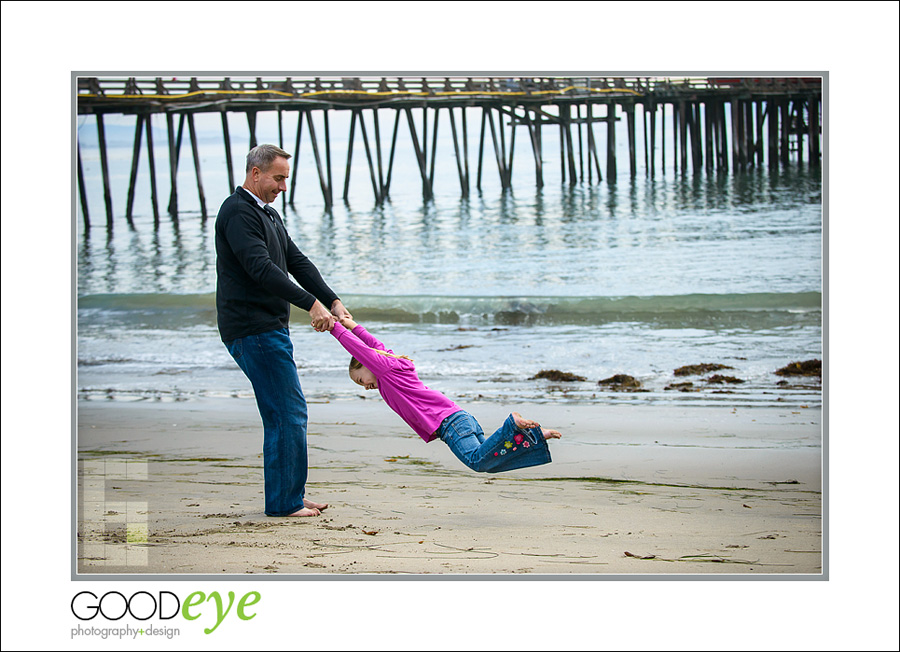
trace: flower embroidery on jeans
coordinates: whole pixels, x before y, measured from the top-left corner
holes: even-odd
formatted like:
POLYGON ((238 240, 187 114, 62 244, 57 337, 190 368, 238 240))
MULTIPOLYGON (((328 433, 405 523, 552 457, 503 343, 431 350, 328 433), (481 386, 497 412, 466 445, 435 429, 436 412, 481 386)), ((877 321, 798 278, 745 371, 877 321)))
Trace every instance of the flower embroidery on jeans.
POLYGON ((522 434, 517 434, 514 436, 514 440, 516 444, 522 444, 524 437, 522 434))
POLYGON ((504 442, 504 447, 507 449, 512 448, 513 444, 513 443, 509 441, 505 441, 507 442, 504 442))

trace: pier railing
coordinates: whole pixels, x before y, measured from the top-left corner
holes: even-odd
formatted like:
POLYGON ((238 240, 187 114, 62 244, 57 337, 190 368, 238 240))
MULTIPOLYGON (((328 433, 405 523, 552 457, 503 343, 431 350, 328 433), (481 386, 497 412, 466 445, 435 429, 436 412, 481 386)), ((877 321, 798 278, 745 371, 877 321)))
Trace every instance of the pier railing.
POLYGON ((78 79, 79 113, 87 113, 146 104, 191 104, 240 98, 287 100, 338 101, 376 103, 406 98, 414 100, 447 100, 473 98, 515 98, 541 101, 602 95, 628 94, 642 96, 691 94, 712 91, 721 95, 731 95, 743 92, 756 93, 821 93, 821 78, 730 78, 690 77, 668 78, 632 77, 568 77, 564 78, 526 77, 363 78, 356 77, 297 79, 256 77, 252 78, 228 77, 213 79, 200 77, 180 78, 103 78, 89 77, 78 79))
MULTIPOLYGON (((389 198, 391 174, 401 116, 405 116, 422 181, 423 199, 431 199, 439 117, 443 110, 449 115, 462 196, 470 192, 466 106, 482 109, 476 184, 480 188, 487 136, 489 132, 503 189, 511 186, 516 127, 526 128, 535 163, 535 184, 543 186, 542 127, 552 124, 560 129, 562 183, 603 181, 594 125, 606 125, 606 178, 610 184, 617 180, 616 125, 624 118, 627 130, 630 174, 636 175, 637 157, 635 106, 642 105, 645 168, 650 175, 656 174, 656 124, 662 128, 662 163, 665 167, 666 108, 670 107, 674 166, 682 171, 742 169, 767 163, 771 167, 788 164, 792 157, 802 161, 806 151, 811 164, 818 164, 820 158, 822 77, 457 77, 167 77, 130 77, 77 77, 77 112, 96 116, 108 227, 113 221, 103 117, 110 114, 137 115, 126 219, 130 219, 142 137, 146 130, 154 217, 158 217, 150 115, 165 114, 168 128, 170 182, 169 213, 177 213, 176 175, 184 125, 188 125, 202 214, 206 212, 193 115, 206 112, 221 113, 230 189, 234 183, 227 113, 246 113, 252 148, 256 144, 256 118, 259 111, 277 111, 280 143, 283 112, 297 112, 295 155, 299 155, 304 116, 326 208, 333 204, 329 111, 352 111, 343 192, 348 195, 352 147, 357 124, 365 146, 375 202, 380 203, 389 198), (377 110, 394 110, 394 121, 389 162, 384 166, 377 110), (311 112, 324 113, 324 158, 321 154, 311 112), (364 111, 371 111, 375 142, 371 148, 364 111), (411 109, 423 110, 422 127, 416 126, 411 109), (430 114, 432 144, 428 144, 430 114)), ((90 223, 78 148, 78 168, 82 210, 86 224, 90 223)), ((296 178, 293 174, 290 200, 293 204, 296 178)))

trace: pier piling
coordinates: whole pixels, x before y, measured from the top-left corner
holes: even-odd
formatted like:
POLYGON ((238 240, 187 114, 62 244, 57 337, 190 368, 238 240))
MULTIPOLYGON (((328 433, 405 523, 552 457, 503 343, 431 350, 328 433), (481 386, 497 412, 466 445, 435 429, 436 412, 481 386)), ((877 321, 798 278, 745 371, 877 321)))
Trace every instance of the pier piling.
POLYGON ((607 178, 609 183, 613 183, 617 176, 615 149, 615 142, 616 106, 613 102, 607 105, 607 178))
POLYGON ((97 122, 98 142, 100 150, 100 157, 104 194, 104 202, 106 210, 107 224, 108 229, 113 229, 113 213, 109 174, 104 123, 102 115, 98 114, 96 118, 97 122))
POLYGON ((207 218, 207 212, 200 168, 200 160, 197 142, 197 138, 194 123, 193 114, 187 114, 187 118, 191 143, 198 192, 198 196, 201 209, 201 214, 203 218, 207 218))
POLYGON ((144 114, 137 114, 133 150, 131 171, 129 179, 129 184, 126 208, 126 218, 129 224, 133 226, 133 208, 134 194, 139 162, 143 129, 144 114))
POLYGON ((145 121, 145 126, 147 139, 148 155, 148 163, 150 175, 151 189, 151 201, 154 219, 154 224, 158 226, 160 218, 158 204, 157 182, 155 164, 155 160, 152 131, 152 124, 151 117, 149 114, 145 121))

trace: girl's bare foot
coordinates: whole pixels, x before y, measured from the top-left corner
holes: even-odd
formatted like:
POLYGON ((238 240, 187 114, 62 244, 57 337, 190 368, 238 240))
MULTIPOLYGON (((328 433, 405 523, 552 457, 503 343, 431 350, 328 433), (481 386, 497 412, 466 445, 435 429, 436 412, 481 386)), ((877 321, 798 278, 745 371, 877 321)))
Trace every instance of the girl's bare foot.
POLYGON ((289 515, 291 517, 305 517, 316 516, 320 515, 320 511, 317 509, 305 507, 289 515))
POLYGON ((316 509, 314 510, 324 511, 328 506, 328 504, 324 504, 318 503, 308 500, 304 498, 303 502, 305 508, 316 509))
POLYGON ((526 430, 534 428, 540 427, 540 424, 532 420, 524 418, 517 412, 511 412, 512 416, 517 427, 526 430))
MULTIPOLYGON (((532 420, 524 418, 517 412, 511 412, 517 427, 523 429, 528 430, 541 427, 540 424, 532 420)), ((552 439, 561 438, 561 433, 556 430, 545 429, 541 428, 544 439, 552 439)))

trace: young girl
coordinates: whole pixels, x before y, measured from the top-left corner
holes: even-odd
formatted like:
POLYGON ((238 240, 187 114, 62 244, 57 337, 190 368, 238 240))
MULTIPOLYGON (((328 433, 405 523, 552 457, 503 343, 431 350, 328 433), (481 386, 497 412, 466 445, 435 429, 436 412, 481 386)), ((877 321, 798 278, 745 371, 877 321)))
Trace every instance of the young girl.
POLYGON ((435 439, 442 439, 463 463, 474 471, 492 473, 549 463, 551 458, 546 440, 561 437, 559 431, 542 429, 540 425, 513 412, 495 433, 485 439, 481 426, 472 416, 442 394, 425 386, 418 377, 412 359, 396 355, 348 316, 332 324, 331 333, 353 357, 350 364, 350 378, 365 389, 377 389, 387 404, 427 443, 435 439))

